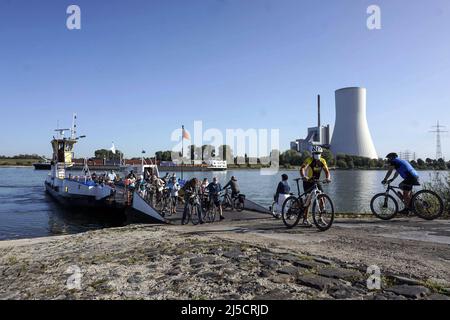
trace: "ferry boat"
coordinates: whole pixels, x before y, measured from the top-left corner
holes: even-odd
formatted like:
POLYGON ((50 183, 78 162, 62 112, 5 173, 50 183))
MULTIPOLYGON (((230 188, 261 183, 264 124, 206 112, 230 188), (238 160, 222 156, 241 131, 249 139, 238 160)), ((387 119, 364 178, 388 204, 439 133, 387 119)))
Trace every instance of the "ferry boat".
MULTIPOLYGON (((141 197, 136 190, 130 195, 123 182, 115 183, 98 183, 93 180, 86 162, 82 175, 78 176, 67 175, 67 170, 73 166, 73 150, 76 143, 86 136, 76 136, 75 123, 71 129, 55 129, 58 135, 51 140, 53 153, 50 172, 45 182, 45 187, 46 191, 54 200, 62 205, 72 208, 77 207, 95 209, 107 212, 113 214, 119 213, 124 214, 128 210, 134 210, 147 216, 158 222, 165 222, 164 217, 141 197), (70 131, 70 137, 65 137, 66 131, 70 131)), ((142 160, 141 166, 134 167, 130 167, 129 170, 133 170, 136 176, 154 174, 158 175, 157 166, 152 164, 148 165, 142 160)))
POLYGON ((183 164, 177 163, 173 161, 161 161, 159 165, 159 170, 164 172, 175 172, 184 171, 188 172, 203 171, 227 171, 227 161, 217 160, 210 160, 206 162, 202 162, 191 164, 183 164))
POLYGON ((210 160, 208 163, 208 167, 207 165, 208 170, 213 171, 223 171, 227 170, 227 161, 221 160, 210 160))
POLYGON ((34 163, 33 164, 35 170, 50 170, 51 168, 51 161, 47 159, 42 157, 42 161, 34 163))

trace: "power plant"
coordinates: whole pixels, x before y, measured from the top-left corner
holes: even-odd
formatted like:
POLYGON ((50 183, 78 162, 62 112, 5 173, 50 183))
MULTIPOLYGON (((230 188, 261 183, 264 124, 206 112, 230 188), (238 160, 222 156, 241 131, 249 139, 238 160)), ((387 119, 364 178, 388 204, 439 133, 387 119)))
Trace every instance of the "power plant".
POLYGON ((291 143, 291 149, 301 152, 308 150, 314 145, 320 145, 330 149, 335 155, 342 154, 366 157, 374 159, 378 158, 377 152, 373 144, 366 117, 366 89, 358 87, 341 88, 335 91, 335 96, 336 118, 332 138, 330 132, 330 125, 322 126, 320 122, 320 96, 318 96, 318 126, 309 128, 306 139, 297 139, 291 143))
POLYGON ((335 92, 336 119, 331 142, 331 150, 335 155, 340 153, 377 159, 378 156, 372 140, 367 121, 366 114, 366 89, 358 87, 350 87, 337 90, 335 92))
POLYGON ((309 127, 307 130, 307 137, 304 139, 299 139, 292 141, 290 145, 291 149, 300 152, 309 151, 313 145, 320 145, 328 148, 330 143, 330 125, 322 126, 320 118, 320 95, 317 96, 318 120, 318 125, 315 127, 309 127))

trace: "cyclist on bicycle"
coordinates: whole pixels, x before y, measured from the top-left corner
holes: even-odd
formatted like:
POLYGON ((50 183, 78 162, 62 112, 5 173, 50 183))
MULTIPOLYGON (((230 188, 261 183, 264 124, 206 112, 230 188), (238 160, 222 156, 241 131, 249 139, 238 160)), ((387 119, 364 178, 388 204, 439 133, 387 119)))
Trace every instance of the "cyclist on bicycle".
POLYGON ((232 176, 229 182, 225 185, 223 189, 230 187, 232 193, 231 194, 231 198, 233 199, 237 197, 239 195, 240 191, 239 184, 238 186, 237 180, 235 176, 232 176))
MULTIPOLYGON (((327 182, 331 182, 331 175, 329 170, 325 159, 321 157, 323 151, 322 147, 318 146, 313 146, 311 150, 312 154, 312 157, 308 157, 304 162, 300 168, 300 175, 303 180, 303 186, 304 192, 310 193, 315 185, 314 179, 319 181, 322 170, 325 172, 327 182)), ((312 226, 308 219, 308 213, 310 204, 304 208, 303 223, 302 221, 303 226, 310 227, 312 226)), ((322 185, 320 183, 316 183, 319 190, 323 191, 322 185)), ((320 204, 323 205, 323 203, 320 204)))
POLYGON ((220 217, 220 221, 224 219, 222 208, 219 196, 222 189, 221 185, 218 181, 217 177, 214 177, 212 182, 207 185, 206 190, 208 192, 210 201, 213 201, 214 205, 219 208, 220 217))
MULTIPOLYGON (((196 179, 195 177, 190 180, 183 186, 184 194, 185 206, 183 212, 182 222, 182 226, 184 224, 188 213, 190 200, 192 196, 193 197, 199 194, 199 187, 197 177, 196 179)), ((202 218, 202 214, 200 212, 199 216, 199 220, 200 224, 203 224, 204 222, 202 218)))
POLYGON ((203 195, 206 191, 206 189, 209 184, 209 182, 207 178, 204 178, 203 180, 200 189, 201 187, 201 192, 203 195))
POLYGON ((408 161, 399 158, 396 153, 392 152, 386 156, 389 164, 389 169, 382 183, 382 184, 391 183, 400 175, 404 180, 399 184, 399 188, 403 191, 403 200, 405 208, 398 213, 404 214, 408 214, 410 210, 410 203, 412 195, 412 188, 416 185, 420 185, 419 180, 419 176, 417 172, 408 161), (392 179, 388 180, 394 170, 396 171, 392 179))
POLYGON ((157 176, 155 174, 155 177, 153 181, 154 185, 156 200, 158 202, 162 199, 163 193, 165 186, 165 181, 157 176))

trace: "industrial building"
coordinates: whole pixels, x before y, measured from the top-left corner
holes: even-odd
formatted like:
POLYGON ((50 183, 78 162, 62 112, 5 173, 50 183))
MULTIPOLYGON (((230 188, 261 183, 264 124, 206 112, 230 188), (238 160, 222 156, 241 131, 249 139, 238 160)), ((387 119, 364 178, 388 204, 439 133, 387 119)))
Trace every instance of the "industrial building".
POLYGON ((330 125, 322 126, 320 118, 320 95, 318 95, 318 125, 315 127, 311 127, 307 129, 307 135, 305 139, 298 139, 290 143, 290 148, 299 152, 309 151, 313 145, 318 145, 323 146, 329 148, 331 135, 330 134, 330 125))
POLYGON ((309 128, 306 139, 297 139, 291 143, 291 149, 301 152, 310 150, 313 145, 320 145, 331 150, 335 154, 342 154, 366 157, 374 159, 378 159, 378 156, 372 140, 367 121, 366 112, 366 89, 358 87, 341 88, 335 91, 335 98, 336 118, 332 138, 330 132, 330 125, 322 126, 320 122, 320 96, 318 96, 318 126, 309 128))

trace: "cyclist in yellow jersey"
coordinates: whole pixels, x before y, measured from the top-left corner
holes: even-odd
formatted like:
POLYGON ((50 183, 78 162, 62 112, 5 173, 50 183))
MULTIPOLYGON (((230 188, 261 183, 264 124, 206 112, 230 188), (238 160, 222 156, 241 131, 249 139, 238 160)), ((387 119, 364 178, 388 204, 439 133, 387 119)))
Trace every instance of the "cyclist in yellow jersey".
MULTIPOLYGON (((326 160, 321 157, 323 151, 320 146, 313 146, 312 150, 312 157, 309 157, 305 160, 300 169, 300 175, 303 180, 303 186, 304 192, 310 192, 314 186, 314 180, 319 180, 322 170, 325 172, 327 182, 331 182, 331 177, 330 172, 328 168, 326 160)), ((311 223, 308 221, 308 217, 309 205, 305 207, 303 221, 303 225, 307 227, 312 227, 311 223)), ((318 188, 323 191, 321 184, 317 183, 318 188)))

